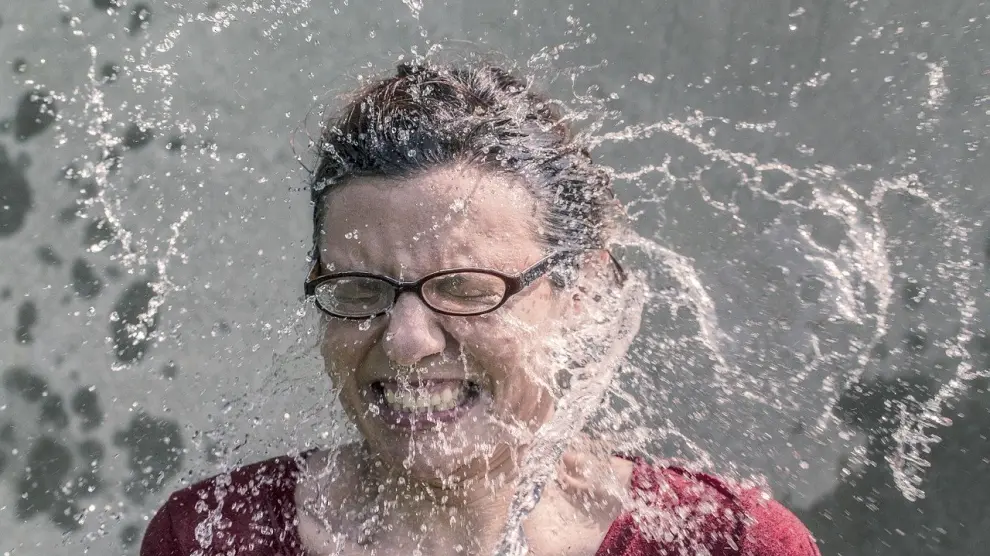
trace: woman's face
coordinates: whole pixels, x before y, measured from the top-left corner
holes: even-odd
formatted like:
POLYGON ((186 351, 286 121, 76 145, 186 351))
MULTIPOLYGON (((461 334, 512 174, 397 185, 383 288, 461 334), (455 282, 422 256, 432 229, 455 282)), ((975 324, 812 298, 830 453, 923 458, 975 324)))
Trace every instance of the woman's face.
MULTIPOLYGON (((573 318, 576 305, 544 276, 494 312, 479 316, 447 316, 433 312, 413 293, 403 293, 388 314, 365 320, 345 320, 328 317, 322 351, 327 371, 339 391, 342 403, 373 451, 390 465, 401 466, 418 478, 437 480, 478 477, 512 462, 528 435, 550 417, 554 403, 551 384, 559 363, 553 363, 563 344, 562 326, 573 318)), ((322 272, 365 271, 410 281, 440 270, 476 266, 515 275, 547 255, 538 239, 535 201, 522 186, 508 179, 468 168, 448 168, 405 179, 358 178, 328 194, 320 247, 322 272)))

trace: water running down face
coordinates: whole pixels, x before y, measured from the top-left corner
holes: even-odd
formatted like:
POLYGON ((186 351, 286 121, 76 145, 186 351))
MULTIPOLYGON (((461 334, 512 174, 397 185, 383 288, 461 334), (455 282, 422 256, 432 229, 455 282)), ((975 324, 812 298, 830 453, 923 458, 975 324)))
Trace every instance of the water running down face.
MULTIPOLYGON (((527 436, 550 418, 555 400, 551 388, 559 363, 565 328, 579 316, 579 303, 543 277, 512 298, 499 310, 485 315, 466 317, 437 314, 412 293, 401 294, 390 313, 364 321, 328 318, 322 350, 326 368, 340 394, 342 404, 359 429, 373 453, 391 465, 405 467, 410 474, 424 480, 444 480, 469 477, 512 464, 527 436)), ((447 268, 480 267, 516 275, 548 254, 537 232, 535 199, 520 185, 509 179, 469 167, 451 166, 404 178, 356 178, 329 193, 319 244, 322 272, 366 271, 408 281, 447 268)))

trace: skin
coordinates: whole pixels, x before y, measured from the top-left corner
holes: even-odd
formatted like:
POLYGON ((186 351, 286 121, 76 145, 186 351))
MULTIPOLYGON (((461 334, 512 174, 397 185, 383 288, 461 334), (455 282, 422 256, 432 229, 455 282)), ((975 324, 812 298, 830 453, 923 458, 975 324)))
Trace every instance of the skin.
MULTIPOLYGON (((583 264, 578 287, 561 291, 544 276, 491 314, 468 317, 444 316, 431 311, 413 294, 402 295, 390 313, 365 321, 328 318, 321 350, 327 371, 343 405, 365 441, 334 453, 318 452, 307 461, 310 471, 297 489, 302 537, 313 554, 411 554, 417 548, 425 554, 489 554, 500 536, 529 436, 551 419, 556 400, 552 384, 559 363, 555 363, 569 332, 582 325, 587 301, 582 293, 607 274, 607 259, 596 255, 583 264), (431 431, 390 427, 370 410, 369 386, 376 381, 431 379, 472 379, 483 386, 482 400, 462 419, 431 431), (375 505, 386 504, 373 544, 359 545, 352 534, 345 538, 334 533, 356 531, 375 505)), ((403 179, 357 178, 327 195, 328 206, 319 247, 324 272, 359 270, 410 280, 438 270, 466 266, 488 268, 516 275, 548 254, 538 233, 536 202, 520 183, 468 167, 445 167, 403 179)), ((557 466, 557 475, 524 525, 533 555, 594 554, 611 522, 619 515, 630 478, 631 464, 576 441, 557 466)))

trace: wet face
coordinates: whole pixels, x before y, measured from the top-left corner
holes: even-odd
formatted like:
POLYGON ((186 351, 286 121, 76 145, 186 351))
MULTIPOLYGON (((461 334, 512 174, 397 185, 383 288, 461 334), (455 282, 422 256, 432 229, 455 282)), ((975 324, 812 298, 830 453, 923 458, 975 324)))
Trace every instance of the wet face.
MULTIPOLYGON (((551 384, 557 368, 564 326, 575 314, 570 299, 544 276, 494 312, 478 316, 445 316, 432 311, 413 293, 403 293, 389 313, 369 319, 347 320, 328 317, 322 351, 326 367, 344 406, 375 454, 391 466, 401 466, 418 478, 431 480, 460 479, 483 476, 489 470, 511 465, 529 434, 549 419, 554 403, 551 384)), ((514 276, 548 254, 537 234, 535 201, 519 183, 473 169, 447 168, 406 179, 358 178, 328 194, 320 248, 322 272, 365 271, 410 281, 437 271, 462 267, 494 269, 514 276)))

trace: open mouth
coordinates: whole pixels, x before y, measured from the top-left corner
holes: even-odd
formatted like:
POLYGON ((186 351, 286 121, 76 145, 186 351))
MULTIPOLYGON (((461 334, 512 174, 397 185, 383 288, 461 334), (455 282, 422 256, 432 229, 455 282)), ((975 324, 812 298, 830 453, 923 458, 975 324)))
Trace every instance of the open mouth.
POLYGON ((380 381, 371 384, 370 390, 374 402, 381 410, 381 416, 386 420, 401 426, 409 426, 419 424, 450 422, 460 418, 479 401, 482 389, 479 383, 468 380, 444 379, 442 380, 424 380, 412 382, 380 381))

